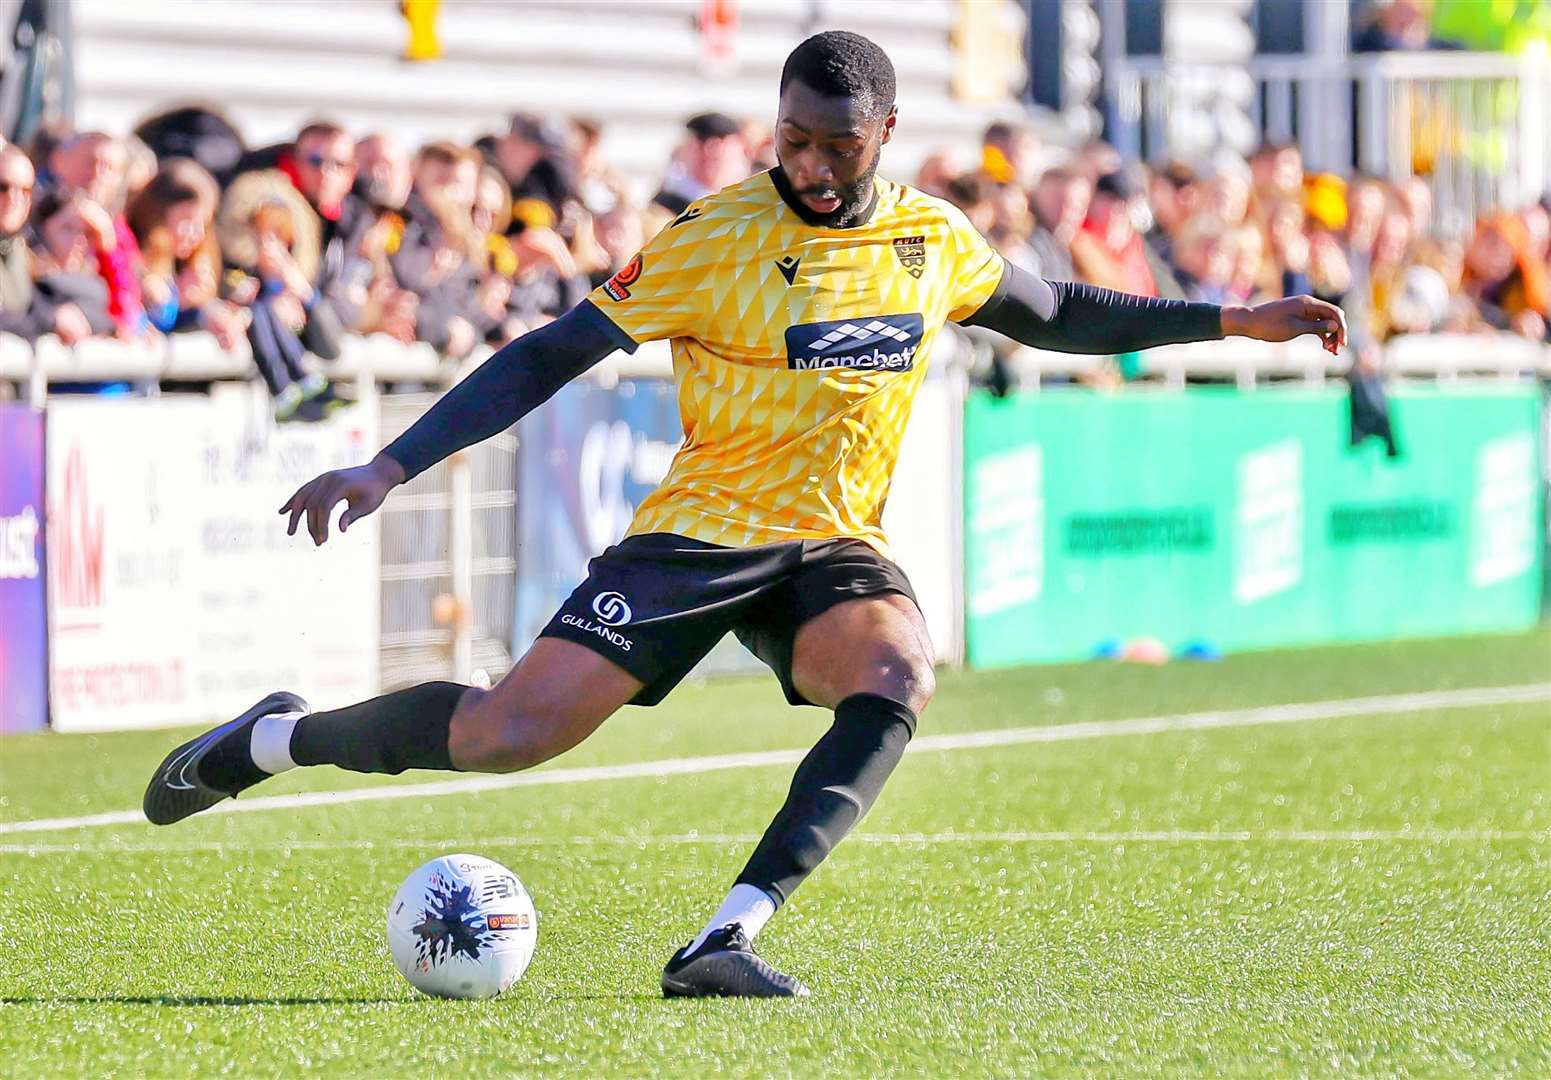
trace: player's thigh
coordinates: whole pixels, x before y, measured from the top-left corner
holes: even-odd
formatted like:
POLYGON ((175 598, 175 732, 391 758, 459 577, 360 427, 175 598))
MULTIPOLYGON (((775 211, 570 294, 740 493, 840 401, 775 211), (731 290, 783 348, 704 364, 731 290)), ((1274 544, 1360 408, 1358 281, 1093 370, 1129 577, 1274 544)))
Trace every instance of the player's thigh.
POLYGON ((509 673, 488 691, 469 695, 453 720, 451 739, 452 760, 459 768, 506 771, 535 765, 577 745, 641 691, 643 683, 613 661, 578 643, 554 637, 540 637, 509 673))
POLYGON ((829 709, 856 693, 873 693, 901 702, 920 714, 934 693, 933 651, 923 617, 913 599, 893 592, 843 601, 808 620, 798 628, 793 645, 791 675, 794 686, 809 702, 829 709))

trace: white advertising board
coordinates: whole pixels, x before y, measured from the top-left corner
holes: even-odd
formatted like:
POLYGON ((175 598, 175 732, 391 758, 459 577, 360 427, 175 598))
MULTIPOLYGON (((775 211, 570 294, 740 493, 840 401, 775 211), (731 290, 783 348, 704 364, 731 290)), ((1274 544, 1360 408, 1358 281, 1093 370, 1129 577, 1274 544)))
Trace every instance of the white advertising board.
POLYGON ((960 546, 960 429, 962 408, 958 384, 951 378, 927 379, 920 390, 906 429, 882 522, 897 562, 907 574, 918 599, 939 662, 958 662, 963 653, 960 546))
POLYGON ((242 387, 212 398, 54 399, 48 417, 51 724, 60 730, 92 730, 212 722, 240 712, 272 689, 294 689, 318 707, 333 707, 376 693, 379 606, 376 522, 370 518, 318 549, 303 535, 288 538, 277 508, 295 488, 322 470, 366 461, 376 447, 375 425, 364 409, 348 409, 323 424, 273 425, 266 401, 242 387))

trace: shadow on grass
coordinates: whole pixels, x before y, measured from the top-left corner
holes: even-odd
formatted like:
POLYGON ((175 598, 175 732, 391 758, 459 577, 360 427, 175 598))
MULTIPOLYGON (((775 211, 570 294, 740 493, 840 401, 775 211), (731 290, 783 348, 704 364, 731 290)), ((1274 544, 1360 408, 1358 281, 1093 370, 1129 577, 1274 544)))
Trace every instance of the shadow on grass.
MULTIPOLYGON (((374 996, 261 997, 257 996, 109 995, 82 996, 60 995, 37 995, 33 996, 0 996, 0 1005, 142 1005, 172 1007, 304 1006, 321 1005, 394 1004, 408 1005, 432 1003, 443 1000, 426 996, 404 997, 374 996)), ((544 1000, 557 1001, 610 1000, 619 1002, 664 1001, 660 993, 636 992, 581 992, 543 995, 544 1000)), ((516 995, 501 1000, 509 1000, 516 995)))

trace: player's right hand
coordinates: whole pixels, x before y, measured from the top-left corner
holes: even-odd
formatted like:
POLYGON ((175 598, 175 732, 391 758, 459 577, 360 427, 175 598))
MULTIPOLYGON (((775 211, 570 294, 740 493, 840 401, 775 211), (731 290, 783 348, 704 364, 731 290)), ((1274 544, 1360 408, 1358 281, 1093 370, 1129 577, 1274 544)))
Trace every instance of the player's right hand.
POLYGON ((294 536, 300 519, 305 515, 308 531, 317 547, 327 540, 332 509, 342 501, 348 505, 339 520, 339 532, 344 533, 350 524, 370 514, 378 508, 391 490, 405 479, 402 466, 386 454, 380 453, 369 463, 362 466, 331 471, 320 475, 298 489, 279 510, 280 515, 290 514, 287 533, 294 536))

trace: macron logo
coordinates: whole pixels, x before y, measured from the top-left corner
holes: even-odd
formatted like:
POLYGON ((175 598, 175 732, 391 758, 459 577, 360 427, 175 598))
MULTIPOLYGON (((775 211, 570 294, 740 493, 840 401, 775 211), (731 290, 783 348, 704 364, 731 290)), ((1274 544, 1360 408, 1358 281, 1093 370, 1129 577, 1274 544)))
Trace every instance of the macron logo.
POLYGON ((924 331, 924 320, 920 314, 912 313, 867 319, 832 321, 791 326, 785 331, 789 370, 835 369, 905 371, 912 369, 924 331))

